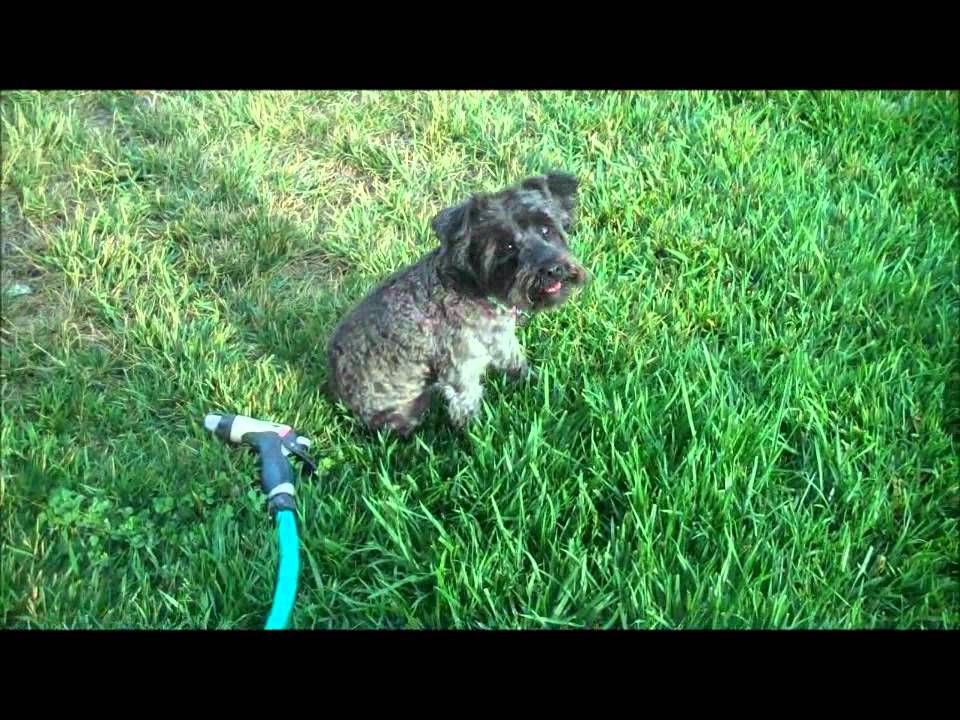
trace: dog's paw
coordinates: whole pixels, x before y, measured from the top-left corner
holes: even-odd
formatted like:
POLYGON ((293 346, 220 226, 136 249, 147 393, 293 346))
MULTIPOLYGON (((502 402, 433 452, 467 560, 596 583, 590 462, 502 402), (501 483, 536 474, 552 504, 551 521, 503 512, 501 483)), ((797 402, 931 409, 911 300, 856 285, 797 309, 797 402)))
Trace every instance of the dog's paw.
POLYGON ((469 427, 479 419, 479 412, 473 412, 471 413, 463 413, 449 416, 450 425, 457 433, 466 433, 469 427))
POLYGON ((527 364, 521 367, 509 370, 506 374, 508 378, 512 383, 523 384, 533 384, 537 382, 539 376, 536 370, 527 364))
POLYGON ((374 416, 368 423, 368 427, 371 431, 379 433, 392 433, 404 440, 410 439, 417 427, 418 422, 410 419, 399 413, 394 412, 390 413, 381 413, 374 416))
POLYGON ((448 415, 451 426, 458 431, 465 431, 470 424, 479 418, 480 414, 480 402, 474 403, 459 402, 455 401, 449 404, 448 409, 448 415))

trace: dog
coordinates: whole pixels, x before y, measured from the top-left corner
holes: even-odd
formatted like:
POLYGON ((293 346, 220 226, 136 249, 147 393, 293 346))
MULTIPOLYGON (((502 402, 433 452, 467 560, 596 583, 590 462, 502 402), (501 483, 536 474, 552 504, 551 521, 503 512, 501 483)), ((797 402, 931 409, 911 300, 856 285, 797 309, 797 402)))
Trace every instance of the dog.
POLYGON ((407 439, 420 424, 435 391, 442 392, 452 426, 461 430, 481 412, 482 379, 490 367, 518 381, 536 377, 515 334, 519 315, 556 309, 588 282, 588 273, 567 244, 575 221, 579 181, 575 176, 560 172, 531 177, 500 192, 474 194, 463 202, 440 211, 430 223, 441 244, 414 264, 389 276, 345 316, 335 329, 328 348, 328 388, 333 399, 357 416, 370 431, 393 431, 407 439))

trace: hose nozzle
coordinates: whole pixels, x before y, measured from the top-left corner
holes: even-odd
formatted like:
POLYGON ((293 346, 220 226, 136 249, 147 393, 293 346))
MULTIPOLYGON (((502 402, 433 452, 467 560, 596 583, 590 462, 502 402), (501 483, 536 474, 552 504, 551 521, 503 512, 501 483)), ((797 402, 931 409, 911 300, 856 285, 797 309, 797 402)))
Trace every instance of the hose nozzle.
POLYGON ((208 414, 204 420, 205 428, 223 441, 235 444, 245 444, 257 452, 260 460, 262 488, 268 499, 268 507, 272 515, 282 509, 294 510, 296 506, 295 499, 294 477, 287 458, 292 454, 302 461, 309 475, 316 471, 316 465, 305 450, 311 446, 310 440, 296 432, 288 425, 255 419, 248 416, 208 414))

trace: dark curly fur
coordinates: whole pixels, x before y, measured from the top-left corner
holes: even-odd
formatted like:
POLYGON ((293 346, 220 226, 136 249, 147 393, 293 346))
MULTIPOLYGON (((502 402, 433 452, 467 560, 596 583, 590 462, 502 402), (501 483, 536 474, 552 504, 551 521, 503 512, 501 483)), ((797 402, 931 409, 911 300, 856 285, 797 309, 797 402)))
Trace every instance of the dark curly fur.
POLYGON ((573 225, 578 182, 572 175, 560 173, 530 178, 518 185, 494 194, 479 194, 458 205, 441 211, 431 223, 441 245, 415 264, 388 277, 345 317, 333 335, 328 354, 331 395, 360 417, 369 429, 392 429, 407 437, 417 426, 429 406, 431 393, 438 388, 446 399, 449 416, 454 425, 462 428, 480 409, 483 376, 489 366, 519 378, 531 373, 515 333, 518 311, 535 312, 556 308, 587 281, 587 273, 568 248, 568 233, 573 225))

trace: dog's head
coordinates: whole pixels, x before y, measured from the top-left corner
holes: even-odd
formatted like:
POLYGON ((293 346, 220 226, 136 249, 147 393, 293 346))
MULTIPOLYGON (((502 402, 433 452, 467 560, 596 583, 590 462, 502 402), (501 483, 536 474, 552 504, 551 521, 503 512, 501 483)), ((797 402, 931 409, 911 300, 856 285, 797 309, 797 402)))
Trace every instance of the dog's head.
POLYGON ((587 281, 587 272, 568 247, 568 234, 574 225, 578 180, 569 174, 556 173, 528 178, 519 185, 495 194, 479 194, 456 206, 445 209, 434 218, 432 225, 441 242, 440 270, 446 280, 462 292, 478 297, 492 297, 523 310, 538 311, 558 306, 587 281))

